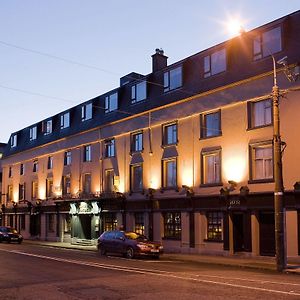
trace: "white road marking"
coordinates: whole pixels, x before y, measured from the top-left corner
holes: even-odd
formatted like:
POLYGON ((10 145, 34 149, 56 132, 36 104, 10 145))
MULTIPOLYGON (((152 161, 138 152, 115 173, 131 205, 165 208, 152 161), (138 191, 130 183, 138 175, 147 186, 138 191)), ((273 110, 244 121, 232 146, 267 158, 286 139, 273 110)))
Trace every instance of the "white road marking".
POLYGON ((65 262, 74 264, 87 266, 100 268, 105 269, 122 271, 132 273, 144 274, 163 277, 172 278, 183 280, 190 280, 196 282, 206 283, 211 284, 232 287, 246 289, 270 293, 281 294, 293 296, 300 296, 300 293, 291 291, 283 291, 263 288, 229 283, 202 279, 187 277, 179 276, 174 274, 174 273, 163 271, 147 269, 143 269, 135 268, 120 266, 110 265, 97 263, 93 263, 75 260, 41 255, 14 250, 8 250, 0 249, 2 251, 22 255, 55 261, 61 262, 65 262))

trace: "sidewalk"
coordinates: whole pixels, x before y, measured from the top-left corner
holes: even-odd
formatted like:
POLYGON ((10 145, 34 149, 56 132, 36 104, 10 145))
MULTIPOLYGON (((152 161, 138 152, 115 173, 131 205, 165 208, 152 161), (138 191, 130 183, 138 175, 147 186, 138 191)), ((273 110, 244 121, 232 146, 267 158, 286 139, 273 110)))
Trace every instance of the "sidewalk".
MULTIPOLYGON (((239 255, 233 256, 223 256, 195 254, 167 253, 163 253, 165 254, 161 257, 165 260, 183 261, 190 262, 205 264, 210 264, 226 266, 232 266, 236 267, 257 269, 274 271, 276 270, 275 259, 274 257, 248 257, 246 258, 239 255)), ((36 240, 24 240, 24 244, 33 244, 48 247, 55 247, 60 248, 77 250, 92 251, 96 252, 98 247, 94 246, 90 246, 74 245, 69 243, 57 242, 44 241, 36 240)), ((288 268, 283 272, 288 273, 300 274, 300 257, 297 257, 288 259, 288 268)))

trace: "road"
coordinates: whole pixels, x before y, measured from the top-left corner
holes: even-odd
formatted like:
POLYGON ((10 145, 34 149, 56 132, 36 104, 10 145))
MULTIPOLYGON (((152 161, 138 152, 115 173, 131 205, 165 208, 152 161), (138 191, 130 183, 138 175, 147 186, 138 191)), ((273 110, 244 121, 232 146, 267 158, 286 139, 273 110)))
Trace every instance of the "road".
POLYGON ((160 260, 152 259, 136 259, 130 260, 116 256, 102 257, 95 252, 54 248, 27 244, 18 245, 1 243, 0 248, 0 299, 112 299, 173 299, 268 299, 300 299, 300 276, 291 274, 279 274, 269 271, 249 270, 245 269, 179 261, 172 261, 162 257, 160 260))

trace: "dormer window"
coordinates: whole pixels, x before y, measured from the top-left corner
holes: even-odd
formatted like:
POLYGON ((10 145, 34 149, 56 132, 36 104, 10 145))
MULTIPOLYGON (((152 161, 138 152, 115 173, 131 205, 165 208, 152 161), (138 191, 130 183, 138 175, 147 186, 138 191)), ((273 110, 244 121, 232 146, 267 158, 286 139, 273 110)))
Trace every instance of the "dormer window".
POLYGON ((90 103, 83 105, 81 108, 81 120, 84 121, 91 119, 92 119, 92 103, 90 103))
POLYGON ((254 38, 253 43, 253 59, 256 60, 269 56, 282 50, 281 28, 281 26, 277 27, 259 34, 254 38))
POLYGON ((48 135, 52 133, 52 121, 51 119, 49 120, 44 121, 42 126, 43 126, 42 130, 44 134, 44 135, 48 135))
POLYGON ((143 81, 136 84, 131 87, 131 102, 133 103, 137 103, 137 102, 145 100, 147 96, 147 88, 146 81, 143 81))
POLYGON ((29 133, 29 140, 31 141, 36 140, 37 136, 37 126, 34 126, 29 129, 30 130, 29 133))
POLYGON ((226 50, 224 47, 223 49, 216 51, 210 55, 204 57, 204 77, 206 78, 219 73, 226 71, 227 66, 226 59, 226 50))
POLYGON ((69 127, 70 125, 70 113, 68 112, 65 113, 60 116, 60 125, 61 129, 64 129, 69 127))
POLYGON ((176 89, 182 86, 182 66, 179 66, 179 67, 169 70, 164 73, 164 92, 168 92, 168 91, 176 89))
POLYGON ((17 146, 17 134, 14 134, 11 136, 10 143, 11 148, 13 148, 17 146))
POLYGON ((105 97, 105 113, 108 113, 118 109, 118 92, 111 94, 105 97))

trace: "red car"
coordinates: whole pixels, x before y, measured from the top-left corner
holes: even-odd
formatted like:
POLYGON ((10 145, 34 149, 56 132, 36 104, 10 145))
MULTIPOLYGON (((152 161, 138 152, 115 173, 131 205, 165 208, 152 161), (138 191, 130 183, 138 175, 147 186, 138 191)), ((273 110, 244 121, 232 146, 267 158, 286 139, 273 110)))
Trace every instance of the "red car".
POLYGON ((102 234, 98 239, 98 249, 102 255, 106 255, 108 253, 117 253, 122 255, 128 258, 132 258, 139 255, 146 255, 158 258, 163 252, 163 247, 161 243, 149 241, 145 236, 138 234, 134 232, 127 232, 115 230, 113 231, 107 231, 102 234))

